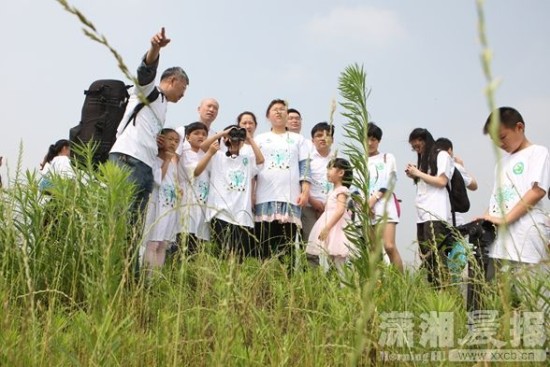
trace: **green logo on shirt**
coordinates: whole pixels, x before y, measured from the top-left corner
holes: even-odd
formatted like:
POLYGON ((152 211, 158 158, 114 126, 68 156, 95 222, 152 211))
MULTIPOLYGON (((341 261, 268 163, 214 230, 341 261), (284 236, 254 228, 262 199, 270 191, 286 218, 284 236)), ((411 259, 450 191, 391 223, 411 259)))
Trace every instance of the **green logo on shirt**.
POLYGON ((513 173, 517 175, 522 174, 524 170, 524 166, 523 162, 518 162, 513 168, 513 173))
POLYGON ((376 165, 376 169, 379 171, 382 171, 384 169, 384 165, 383 163, 379 163, 376 165))

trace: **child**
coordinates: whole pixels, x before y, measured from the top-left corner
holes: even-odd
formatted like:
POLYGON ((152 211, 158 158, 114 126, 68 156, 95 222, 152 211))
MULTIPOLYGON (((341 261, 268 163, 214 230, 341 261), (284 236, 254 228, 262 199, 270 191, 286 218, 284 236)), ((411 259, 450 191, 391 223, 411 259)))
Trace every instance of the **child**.
POLYGON ((347 160, 340 158, 335 158, 329 164, 327 168, 327 178, 334 186, 327 199, 325 210, 314 225, 309 236, 306 252, 308 255, 315 256, 327 255, 332 261, 340 274, 342 276, 344 262, 351 256, 354 255, 354 247, 347 239, 344 230, 350 219, 350 215, 347 209, 347 204, 349 196, 349 187, 351 184, 353 175, 351 165, 347 160))
POLYGON ((175 152, 180 140, 179 134, 173 129, 166 128, 161 130, 160 135, 164 137, 159 145, 159 151, 157 159, 153 168, 155 182, 152 194, 148 204, 144 232, 145 249, 144 258, 144 266, 149 272, 148 276, 151 276, 152 270, 163 265, 165 261, 167 247, 169 242, 175 240, 178 228, 179 218, 179 214, 177 208, 178 187, 177 166, 177 156, 175 152))
MULTIPOLYGON (((498 113, 500 122, 494 141, 505 153, 495 171, 496 177, 488 211, 483 218, 493 223, 499 227, 497 239, 489 248, 489 256, 492 260, 486 277, 491 278, 495 276, 495 272, 500 265, 508 265, 514 270, 530 267, 548 260, 548 234, 545 230, 545 217, 543 199, 550 184, 550 161, 548 148, 538 145, 532 144, 525 135, 525 122, 518 111, 509 107, 502 107, 492 113, 498 113)), ((485 134, 489 133, 489 127, 493 114, 488 117, 483 130, 485 134)))
POLYGON ((403 265, 401 257, 396 244, 396 227, 399 222, 399 216, 396 203, 393 195, 393 191, 397 177, 396 159, 391 153, 379 153, 379 146, 383 132, 375 123, 369 123, 367 128, 368 146, 369 196, 369 206, 374 214, 374 224, 382 226, 382 238, 385 251, 393 265, 401 272, 403 272, 403 265))
POLYGON ((195 168, 194 175, 199 177, 205 170, 209 173, 210 179, 208 202, 206 213, 206 221, 210 222, 214 240, 222 251, 227 248, 230 252, 240 255, 250 255, 251 249, 250 235, 254 228, 254 220, 252 212, 252 178, 257 174, 259 165, 263 164, 264 158, 258 146, 251 137, 250 133, 236 125, 231 125, 224 130, 208 138, 202 145, 202 149, 208 151, 195 168), (253 152, 254 156, 240 154, 245 142, 249 145, 253 152), (218 141, 222 137, 227 148, 225 152, 220 151, 218 141))
POLYGON ((409 163, 405 171, 408 177, 412 178, 417 186, 416 202, 417 212, 417 237, 421 255, 422 266, 428 269, 428 281, 438 287, 441 283, 441 272, 444 268, 444 254, 439 242, 449 233, 449 221, 451 210, 449 195, 446 189, 447 183, 452 176, 453 164, 450 156, 446 151, 434 149, 435 142, 430 132, 422 128, 417 128, 412 131, 409 137, 409 142, 413 150, 417 152, 418 158, 418 166, 409 163))
POLYGON ((46 155, 40 165, 40 173, 42 177, 39 182, 39 187, 43 192, 47 192, 52 186, 51 177, 55 175, 66 178, 74 178, 75 174, 70 161, 70 141, 62 138, 50 146, 46 155))
MULTIPOLYGON (((447 151, 451 157, 453 161, 455 169, 458 169, 463 178, 465 185, 468 190, 473 191, 477 190, 478 186, 476 179, 465 169, 463 160, 458 157, 459 156, 454 155, 452 142, 448 139, 443 137, 442 138, 438 138, 435 142, 436 149, 447 151)), ((455 225, 457 226, 465 224, 465 220, 463 216, 458 211, 455 215, 455 225)), ((448 221, 452 223, 452 217, 448 221)))
POLYGON ((190 145, 190 149, 186 150, 180 159, 179 172, 179 180, 182 185, 184 193, 184 201, 181 207, 181 213, 182 224, 181 231, 186 237, 186 247, 189 254, 197 253, 200 240, 208 241, 210 239, 208 226, 205 223, 207 196, 208 198, 209 179, 207 171, 195 178, 194 171, 196 166, 203 157, 205 153, 200 149, 201 145, 206 139, 208 135, 208 129, 206 125, 200 122, 195 122, 185 126, 185 138, 190 145))

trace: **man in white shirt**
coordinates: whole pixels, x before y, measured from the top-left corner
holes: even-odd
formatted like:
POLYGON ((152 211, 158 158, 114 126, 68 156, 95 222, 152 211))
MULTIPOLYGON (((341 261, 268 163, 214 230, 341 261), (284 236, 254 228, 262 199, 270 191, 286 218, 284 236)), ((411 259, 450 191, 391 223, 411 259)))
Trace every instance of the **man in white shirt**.
POLYGON ((302 231, 303 233, 302 240, 307 243, 311 229, 317 220, 324 211, 324 207, 329 193, 332 189, 332 185, 327 179, 327 164, 336 156, 331 150, 333 141, 334 131, 334 127, 325 122, 322 122, 315 125, 312 129, 311 134, 314 148, 310 151, 310 166, 311 184, 309 200, 308 204, 302 209, 302 231))
POLYGON ((177 103, 183 96, 189 83, 189 78, 181 67, 173 67, 165 70, 161 77, 159 85, 155 87, 155 81, 159 60, 160 49, 166 46, 171 40, 166 37, 164 27, 160 32, 152 37, 150 47, 137 70, 137 77, 138 85, 135 86, 129 99, 125 114, 120 124, 117 134, 117 139, 110 152, 109 159, 130 171, 129 181, 133 183, 136 187, 132 209, 132 221, 136 220, 139 213, 145 210, 149 196, 152 191, 154 178, 152 169, 158 153, 158 144, 163 144, 163 139, 157 137, 164 125, 166 116, 167 102, 177 103), (145 98, 151 94, 156 87, 159 92, 159 96, 136 115, 132 116, 134 109, 145 98))

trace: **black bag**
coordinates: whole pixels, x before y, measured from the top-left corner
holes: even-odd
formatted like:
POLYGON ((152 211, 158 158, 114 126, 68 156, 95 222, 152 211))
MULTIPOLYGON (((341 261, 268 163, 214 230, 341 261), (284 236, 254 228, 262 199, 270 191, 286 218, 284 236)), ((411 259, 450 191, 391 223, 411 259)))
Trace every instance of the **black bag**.
MULTIPOLYGON (((71 143, 71 148, 75 145, 84 145, 92 142, 95 148, 92 160, 94 166, 107 160, 109 152, 116 139, 116 133, 120 122, 124 115, 129 96, 128 89, 132 86, 126 85, 123 81, 117 80, 96 80, 90 85, 89 89, 83 92, 86 96, 82 108, 80 124, 70 129, 69 135, 69 139, 71 143)), ((71 149, 73 155, 82 164, 84 160, 79 153, 83 149, 71 149)))
POLYGON ((451 205, 451 211, 453 219, 453 225, 456 225, 455 214, 457 212, 461 213, 465 213, 469 211, 470 207, 470 202, 468 197, 467 190, 464 180, 459 170, 455 168, 452 176, 446 187, 447 191, 448 191, 451 205))
MULTIPOLYGON (((94 167, 101 163, 107 161, 109 153, 116 140, 117 131, 125 112, 129 97, 128 89, 132 87, 119 80, 96 80, 90 85, 89 89, 84 91, 86 97, 82 108, 80 124, 70 129, 69 136, 72 154, 80 163, 84 164, 84 157, 80 156, 81 149, 73 149, 74 144, 82 146, 91 142, 95 148, 92 159, 94 167)), ((135 120, 138 113, 146 104, 141 102, 136 105, 124 128, 131 122, 135 125, 135 120)), ((156 100, 161 93, 155 87, 147 97, 147 103, 149 104, 156 100)))

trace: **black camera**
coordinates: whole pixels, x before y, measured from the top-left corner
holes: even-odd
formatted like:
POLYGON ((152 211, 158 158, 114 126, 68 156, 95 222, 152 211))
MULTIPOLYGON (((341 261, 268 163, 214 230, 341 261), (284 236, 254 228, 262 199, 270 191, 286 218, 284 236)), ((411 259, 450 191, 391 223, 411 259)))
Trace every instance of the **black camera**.
POLYGON ((245 141, 247 136, 247 132, 245 128, 236 128, 236 127, 232 129, 229 132, 228 136, 230 140, 235 141, 245 141))

